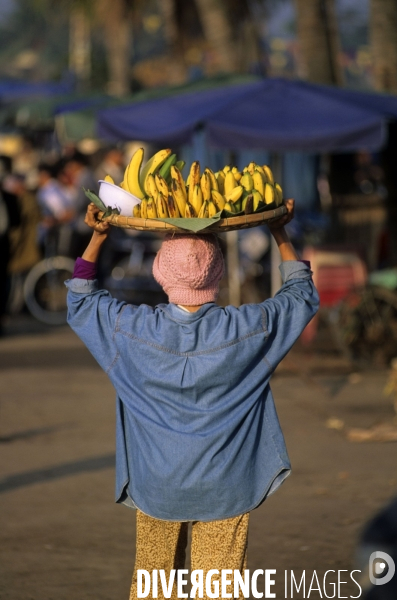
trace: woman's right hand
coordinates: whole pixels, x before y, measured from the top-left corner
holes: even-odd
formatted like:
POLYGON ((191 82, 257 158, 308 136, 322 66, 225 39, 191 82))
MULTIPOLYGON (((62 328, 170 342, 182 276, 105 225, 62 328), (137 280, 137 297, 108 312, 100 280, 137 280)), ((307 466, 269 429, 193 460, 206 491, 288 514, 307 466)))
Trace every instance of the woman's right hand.
POLYGON ((295 200, 293 199, 288 199, 283 201, 283 205, 287 208, 287 213, 280 217, 275 219, 271 219, 271 220, 267 222, 269 228, 272 233, 276 230, 280 229, 286 225, 292 220, 294 216, 295 200))
POLYGON ((94 203, 90 203, 87 208, 86 216, 84 220, 87 225, 92 228, 96 232, 101 235, 107 235, 110 226, 109 223, 98 220, 97 216, 100 210, 94 203))

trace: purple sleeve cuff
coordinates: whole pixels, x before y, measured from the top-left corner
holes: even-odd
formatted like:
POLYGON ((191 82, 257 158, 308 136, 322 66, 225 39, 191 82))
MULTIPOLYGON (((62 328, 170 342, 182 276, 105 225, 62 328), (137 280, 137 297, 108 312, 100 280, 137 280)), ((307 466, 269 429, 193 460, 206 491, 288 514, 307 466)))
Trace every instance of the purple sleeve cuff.
POLYGON ((88 280, 92 280, 96 279, 97 270, 96 263, 91 262, 83 259, 79 257, 76 261, 72 278, 84 279, 88 280))
POLYGON ((300 260, 298 261, 304 263, 307 267, 311 268, 311 264, 310 261, 304 260, 300 260))

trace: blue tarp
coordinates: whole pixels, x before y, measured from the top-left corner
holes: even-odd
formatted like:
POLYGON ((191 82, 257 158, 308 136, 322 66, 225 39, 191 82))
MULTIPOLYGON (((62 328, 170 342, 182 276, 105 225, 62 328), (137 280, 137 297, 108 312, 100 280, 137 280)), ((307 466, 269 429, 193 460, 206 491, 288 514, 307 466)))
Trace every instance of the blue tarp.
POLYGON ((397 98, 390 96, 364 93, 279 79, 266 79, 251 83, 241 84, 191 93, 187 92, 180 95, 100 110, 97 115, 99 136, 112 141, 125 140, 139 140, 168 145, 190 142, 195 131, 202 126, 206 128, 208 141, 213 147, 233 149, 261 148, 277 152, 295 151, 324 152, 350 151, 360 148, 376 150, 382 146, 386 137, 385 123, 388 118, 397 117, 397 98))
POLYGON ((311 84, 307 82, 298 82, 301 87, 323 95, 356 105, 368 110, 377 112, 387 118, 397 119, 397 96, 395 95, 381 93, 367 92, 329 86, 311 84))
POLYGON ((66 79, 59 82, 46 82, 32 83, 15 80, 4 80, 0 81, 0 102, 7 102, 18 99, 30 97, 45 97, 68 93, 72 92, 73 84, 71 80, 66 79))

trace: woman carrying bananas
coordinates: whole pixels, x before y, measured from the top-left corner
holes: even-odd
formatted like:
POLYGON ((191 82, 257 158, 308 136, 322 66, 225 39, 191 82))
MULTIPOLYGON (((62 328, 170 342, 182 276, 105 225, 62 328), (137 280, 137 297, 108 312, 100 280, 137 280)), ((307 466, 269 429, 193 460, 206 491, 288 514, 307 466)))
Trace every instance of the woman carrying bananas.
MULTIPOLYGON (((243 571, 246 567, 246 553, 249 513, 275 491, 290 473, 290 464, 269 385, 271 374, 318 310, 318 296, 313 284, 309 266, 298 259, 283 226, 293 218, 294 200, 287 200, 287 215, 268 225, 280 249, 282 262, 280 268, 284 283, 275 297, 258 304, 222 307, 216 304, 220 280, 224 273, 224 261, 215 235, 167 235, 154 263, 153 274, 168 295, 169 304, 132 306, 112 298, 106 290, 97 290, 95 267, 101 247, 106 241, 109 225, 97 220, 98 209, 90 203, 85 222, 94 229, 92 238, 81 259, 77 260, 73 279, 68 281, 69 323, 107 373, 117 393, 116 501, 137 509, 137 548, 130 600, 136 599, 144 582, 141 577, 143 570, 156 577, 158 598, 177 598, 178 570, 184 569, 188 523, 192 528, 191 562, 193 590, 211 575, 211 591, 204 584, 204 599, 220 586, 222 570, 243 571)), ((233 595, 233 575, 228 575, 232 582, 227 591, 233 595)), ((156 597, 152 587, 147 597, 156 597)))

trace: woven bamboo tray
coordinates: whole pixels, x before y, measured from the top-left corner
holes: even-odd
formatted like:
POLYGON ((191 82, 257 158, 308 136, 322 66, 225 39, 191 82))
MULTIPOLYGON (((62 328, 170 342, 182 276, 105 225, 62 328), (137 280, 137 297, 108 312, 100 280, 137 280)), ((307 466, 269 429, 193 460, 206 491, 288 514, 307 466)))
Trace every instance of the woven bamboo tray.
MULTIPOLYGON (((254 227, 272 219, 276 219, 286 214, 287 210, 285 206, 280 206, 278 208, 257 213, 220 219, 210 226, 195 233, 216 232, 221 232, 254 227)), ((142 231, 150 231, 159 233, 169 231, 184 233, 188 231, 192 234, 196 232, 182 228, 172 223, 153 219, 146 219, 113 214, 103 219, 106 222, 118 227, 125 228, 134 229, 142 231)), ((97 217, 101 218, 104 213, 99 213, 97 217)))

